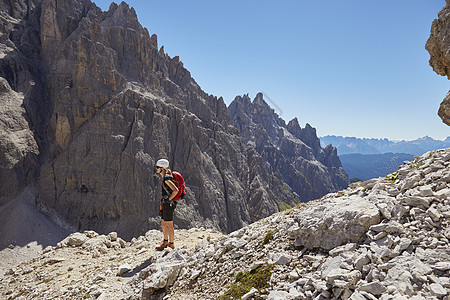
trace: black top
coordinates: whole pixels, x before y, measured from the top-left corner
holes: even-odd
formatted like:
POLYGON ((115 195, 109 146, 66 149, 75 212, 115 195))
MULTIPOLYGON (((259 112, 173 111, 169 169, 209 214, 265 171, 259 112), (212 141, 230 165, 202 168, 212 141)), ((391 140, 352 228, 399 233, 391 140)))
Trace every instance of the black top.
POLYGON ((161 195, 162 193, 162 199, 163 199, 167 196, 168 198, 172 194, 172 190, 166 183, 167 180, 173 180, 173 176, 169 174, 166 174, 163 179, 162 186, 162 190, 161 195))

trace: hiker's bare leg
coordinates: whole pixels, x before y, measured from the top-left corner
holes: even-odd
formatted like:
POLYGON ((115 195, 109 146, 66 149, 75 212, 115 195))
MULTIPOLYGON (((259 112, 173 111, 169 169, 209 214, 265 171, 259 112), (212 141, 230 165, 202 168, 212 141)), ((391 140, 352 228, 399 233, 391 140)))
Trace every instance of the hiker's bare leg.
MULTIPOLYGON (((167 224, 169 222, 162 220, 161 221, 161 225, 164 237, 164 240, 168 240, 169 238, 169 228, 167 224)), ((172 225, 173 227, 173 223, 172 221, 172 225)))
POLYGON ((172 243, 174 242, 174 230, 173 221, 166 221, 168 234, 169 242, 172 243))

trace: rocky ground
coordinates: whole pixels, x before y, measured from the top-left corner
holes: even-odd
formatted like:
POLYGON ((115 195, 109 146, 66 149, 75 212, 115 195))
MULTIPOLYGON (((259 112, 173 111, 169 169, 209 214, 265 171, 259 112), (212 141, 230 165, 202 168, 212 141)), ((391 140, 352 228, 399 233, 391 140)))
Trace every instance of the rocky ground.
POLYGON ((47 247, 41 256, 8 270, 0 281, 1 297, 8 299, 230 299, 381 299, 450 299, 450 225, 450 149, 430 152, 400 166, 398 171, 385 177, 357 183, 346 189, 301 206, 278 213, 227 235, 205 229, 177 230, 177 248, 171 251, 155 252, 153 247, 162 239, 159 231, 151 231, 127 244, 114 233, 105 236, 90 232, 72 234, 55 247, 47 247))
MULTIPOLYGON (((111 233, 107 236, 98 234, 92 231, 71 234, 59 243, 56 247, 48 246, 40 256, 8 270, 1 280, 0 286, 1 290, 0 299, 100 299, 120 299, 124 297, 122 286, 129 282, 131 277, 150 265, 156 251, 154 247, 159 245, 163 237, 160 231, 152 230, 137 239, 127 242, 118 237, 116 233, 111 233)), ((210 230, 193 228, 189 230, 176 230, 178 251, 192 251, 197 243, 219 238, 224 234, 210 230)))

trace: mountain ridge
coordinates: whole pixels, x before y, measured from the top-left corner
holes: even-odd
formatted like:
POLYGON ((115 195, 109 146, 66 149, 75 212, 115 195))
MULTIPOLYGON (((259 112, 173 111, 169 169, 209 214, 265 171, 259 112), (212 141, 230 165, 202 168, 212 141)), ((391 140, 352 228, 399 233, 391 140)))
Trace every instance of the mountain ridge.
POLYGON ((330 191, 336 191, 348 186, 348 180, 335 151, 333 147, 322 149, 316 130, 307 124, 305 128, 301 128, 296 117, 286 124, 264 100, 262 93, 258 93, 252 102, 248 95, 236 97, 230 104, 228 108, 233 125, 240 130, 241 134, 246 142, 254 147, 257 152, 269 163, 275 171, 276 175, 293 188, 303 202, 318 198, 330 191))
POLYGON ((436 140, 428 136, 409 141, 405 140, 397 141, 393 141, 386 138, 382 139, 370 138, 342 137, 344 136, 329 135, 321 137, 321 145, 324 146, 330 144, 337 148, 339 154, 349 154, 353 153, 368 154, 380 154, 392 152, 393 153, 405 153, 415 155, 421 155, 426 152, 433 150, 441 149, 450 147, 450 136, 443 140, 436 140))

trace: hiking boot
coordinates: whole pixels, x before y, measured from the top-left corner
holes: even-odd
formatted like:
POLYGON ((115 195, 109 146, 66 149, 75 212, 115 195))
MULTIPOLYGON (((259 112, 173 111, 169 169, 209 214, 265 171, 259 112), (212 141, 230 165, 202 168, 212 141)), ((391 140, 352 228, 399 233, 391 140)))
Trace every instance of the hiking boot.
POLYGON ((160 251, 164 250, 168 245, 169 247, 169 244, 167 240, 163 240, 162 244, 160 246, 156 247, 157 252, 158 251, 160 251))
POLYGON ((174 249, 174 243, 172 242, 171 241, 168 245, 169 248, 174 249))

